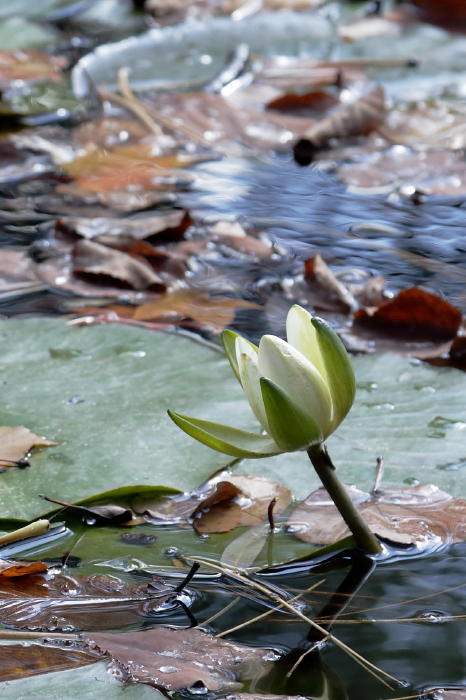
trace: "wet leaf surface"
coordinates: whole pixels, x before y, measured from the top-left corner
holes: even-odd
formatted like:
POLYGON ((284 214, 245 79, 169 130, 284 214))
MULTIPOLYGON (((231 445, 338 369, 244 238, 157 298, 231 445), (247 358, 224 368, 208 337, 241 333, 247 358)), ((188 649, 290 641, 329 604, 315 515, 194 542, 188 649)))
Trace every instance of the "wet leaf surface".
POLYGON ((430 340, 446 341, 455 337, 462 321, 462 314, 458 309, 439 297, 421 289, 411 288, 399 293, 394 299, 383 304, 372 313, 363 309, 355 313, 355 324, 360 326, 384 333, 391 336, 395 335, 409 339, 421 341, 430 340))
POLYGON ((2 652, 0 660, 0 681, 8 681, 36 675, 64 670, 94 663, 98 657, 90 653, 73 649, 60 649, 56 647, 36 644, 27 645, 21 644, 2 645, 2 652))
POLYGON ((50 447, 57 446, 58 443, 39 436, 23 426, 0 426, 0 462, 7 461, 16 462, 25 458, 34 447, 50 447))
MULTIPOLYGON (((383 539, 397 544, 414 545, 419 548, 426 548, 435 543, 447 543, 464 541, 466 534, 466 500, 455 499, 432 484, 424 484, 400 489, 381 489, 370 495, 352 487, 348 487, 351 498, 361 512, 372 531, 383 539)), ((350 534, 335 507, 323 488, 310 494, 293 512, 288 519, 288 525, 298 538, 318 544, 329 544, 350 534)))
POLYGON ((270 651, 248 647, 212 637, 204 632, 194 629, 178 630, 159 628, 140 632, 117 634, 103 634, 83 635, 90 650, 98 650, 105 654, 111 655, 114 663, 123 672, 123 677, 156 686, 160 686, 170 691, 186 688, 206 688, 212 691, 241 687, 240 680, 259 676, 266 671, 274 656, 270 651), (199 648, 203 650, 202 661, 199 660, 199 648))
POLYGON ((163 502, 158 502, 154 506, 149 502, 139 502, 138 512, 146 511, 155 521, 178 522, 186 520, 192 523, 197 532, 204 533, 227 532, 237 527, 254 525, 266 519, 270 502, 275 499, 274 512, 278 517, 291 502, 291 494, 289 490, 267 478, 245 474, 233 474, 229 472, 220 474, 192 493, 170 497, 163 502))
MULTIPOLYGON (((154 576, 150 590, 148 584, 149 579, 142 583, 126 582, 115 576, 100 574, 88 576, 75 576, 63 573, 53 573, 46 578, 28 577, 25 585, 22 580, 12 578, 3 574, 0 578, 0 620, 3 624, 19 629, 34 631, 71 633, 87 630, 105 630, 140 623, 155 613, 169 598, 174 596, 173 588, 154 576)), ((32 568, 40 563, 33 562, 28 565, 32 568)))
POLYGON ((11 561, 0 559, 0 578, 13 578, 33 575, 39 573, 43 573, 47 571, 48 567, 46 563, 40 562, 31 562, 11 561))

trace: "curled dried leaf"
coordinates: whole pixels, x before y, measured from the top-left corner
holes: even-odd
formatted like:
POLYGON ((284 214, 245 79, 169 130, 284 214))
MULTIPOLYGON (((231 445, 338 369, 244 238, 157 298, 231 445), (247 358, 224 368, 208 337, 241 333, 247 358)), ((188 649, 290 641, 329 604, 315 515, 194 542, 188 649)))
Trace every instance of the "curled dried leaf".
POLYGON ((343 105, 303 134, 301 138, 294 144, 294 159, 301 165, 307 165, 313 160, 313 156, 316 151, 327 146, 330 140, 336 138, 347 138, 353 136, 366 135, 378 127, 383 121, 385 117, 385 94, 382 86, 377 84, 350 102, 343 105))

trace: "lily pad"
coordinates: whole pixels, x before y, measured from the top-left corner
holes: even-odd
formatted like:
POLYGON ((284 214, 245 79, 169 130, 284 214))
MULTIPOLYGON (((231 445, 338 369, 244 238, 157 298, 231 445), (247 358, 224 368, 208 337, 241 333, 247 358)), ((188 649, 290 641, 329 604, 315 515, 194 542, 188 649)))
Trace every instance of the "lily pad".
POLYGON ((60 443, 52 457, 44 451, 32 457, 30 470, 11 470, 0 476, 0 500, 3 516, 31 518, 51 508, 36 496, 42 492, 51 497, 73 502, 103 491, 132 485, 157 484, 190 490, 198 485, 215 470, 227 464, 231 459, 184 438, 166 415, 166 408, 175 406, 189 413, 199 413, 228 422, 241 398, 242 392, 221 353, 204 344, 181 337, 122 326, 68 327, 62 321, 46 319, 7 320, 0 325, 0 371, 3 382, 0 410, 0 425, 27 424, 30 429, 60 443))
POLYGON ((74 697, 95 699, 97 695, 104 700, 154 700, 165 698, 163 694, 155 689, 138 684, 124 684, 119 681, 106 670, 107 662, 100 662, 87 666, 67 671, 55 672, 10 682, 1 686, 2 699, 10 700, 22 700, 28 698, 34 698, 44 700, 62 700, 65 688, 67 697, 74 697))
POLYGON ((252 53, 271 55, 277 52, 294 55, 305 53, 324 57, 332 31, 331 24, 324 18, 316 14, 308 15, 284 11, 278 16, 274 13, 262 13, 243 22, 222 18, 216 18, 203 21, 194 21, 181 25, 151 30, 142 35, 99 47, 78 61, 72 73, 73 89, 77 97, 85 97, 90 87, 89 77, 94 85, 104 84, 114 90, 118 68, 127 66, 131 68, 131 86, 137 89, 182 81, 195 81, 199 84, 212 78, 224 65, 231 50, 241 43, 247 43, 252 53))
MULTIPOLYGON (((73 502, 107 490, 128 486, 157 484, 184 490, 193 489, 219 468, 229 463, 229 457, 208 449, 182 434, 164 413, 169 408, 246 429, 259 429, 225 357, 212 346, 183 337, 123 326, 66 327, 62 321, 51 319, 14 319, 0 323, 0 373, 3 380, 0 425, 26 424, 30 429, 60 443, 54 450, 44 450, 31 458, 31 470, 10 470, 0 476, 0 501, 3 517, 35 517, 46 510, 37 494, 46 492, 50 497, 73 502)), ((454 369, 432 367, 405 358, 387 355, 354 359, 359 389, 353 410, 329 442, 329 449, 343 481, 371 490, 377 455, 385 456, 385 486, 398 486, 415 481, 432 482, 453 495, 461 495, 462 488, 457 471, 451 466, 465 462, 466 408, 466 375, 454 369)), ((259 460, 245 460, 240 472, 261 474, 287 486, 301 499, 320 484, 303 452, 259 460)))

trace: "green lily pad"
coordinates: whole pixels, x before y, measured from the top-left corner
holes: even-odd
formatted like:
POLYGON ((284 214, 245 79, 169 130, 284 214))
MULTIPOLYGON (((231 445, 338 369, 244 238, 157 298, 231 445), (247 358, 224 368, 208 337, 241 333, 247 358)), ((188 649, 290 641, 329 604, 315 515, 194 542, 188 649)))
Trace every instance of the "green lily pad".
POLYGON ((0 409, 0 425, 23 425, 60 443, 58 447, 44 450, 31 458, 32 468, 25 470, 9 470, 0 475, 0 500, 2 517, 31 518, 51 508, 37 494, 74 502, 100 492, 132 485, 160 485, 186 489, 194 488, 214 471, 230 462, 230 458, 187 439, 166 415, 167 408, 172 407, 191 413, 199 413, 228 423, 243 394, 222 354, 204 344, 181 337, 123 326, 67 327, 63 321, 46 319, 6 320, 0 324, 0 379, 2 386, 0 409))
MULTIPOLYGON (((224 355, 211 346, 180 336, 151 332, 127 326, 70 327, 56 319, 14 319, 0 323, 0 379, 3 383, 0 410, 0 424, 21 425, 62 444, 43 450, 32 457, 30 470, 9 470, 0 475, 0 503, 3 517, 32 518, 50 509, 36 494, 43 493, 51 497, 74 502, 113 489, 130 486, 158 485, 187 490, 194 488, 217 469, 230 463, 229 457, 206 448, 182 433, 165 414, 168 407, 193 415, 251 430, 259 428, 224 355)), ((432 367, 404 358, 387 355, 356 358, 354 362, 359 389, 353 410, 329 442, 329 450, 343 480, 366 490, 372 486, 376 456, 384 455, 386 465, 385 485, 430 481, 455 495, 461 494, 460 465, 465 462, 466 408, 466 375, 456 370, 432 367)), ((257 460, 244 460, 240 471, 262 474, 287 485, 299 499, 319 484, 304 452, 257 460)))
POLYGON ((118 68, 131 65, 131 85, 135 90, 178 81, 207 81, 223 67, 231 50, 241 43, 247 43, 252 53, 271 55, 278 52, 293 55, 307 53, 316 57, 325 55, 332 29, 328 20, 316 14, 308 15, 301 13, 283 12, 281 13, 261 13, 242 22, 224 18, 210 18, 204 21, 194 21, 172 27, 151 30, 141 35, 99 47, 79 60, 72 72, 73 88, 77 97, 83 97, 88 93, 90 76, 94 84, 104 84, 111 89, 115 88, 118 68))
POLYGON ((21 88, 11 89, 7 91, 0 107, 0 111, 5 114, 11 114, 21 116, 27 116, 56 111, 60 109, 71 111, 76 110, 83 105, 72 95, 68 79, 64 79, 57 83, 51 82, 40 82, 35 84, 25 85, 21 88))
POLYGON ((74 698, 94 698, 98 697, 107 700, 154 700, 165 698, 163 694, 153 688, 139 684, 123 684, 106 671, 107 662, 100 662, 76 669, 39 675, 6 683, 1 683, 1 695, 6 700, 25 700, 30 697, 39 700, 61 700, 65 697, 74 698))
POLYGON ((55 43, 57 40, 58 35, 52 28, 28 20, 16 15, 16 8, 12 4, 11 7, 16 16, 0 17, 0 42, 1 50, 11 50, 29 48, 36 48, 55 43))

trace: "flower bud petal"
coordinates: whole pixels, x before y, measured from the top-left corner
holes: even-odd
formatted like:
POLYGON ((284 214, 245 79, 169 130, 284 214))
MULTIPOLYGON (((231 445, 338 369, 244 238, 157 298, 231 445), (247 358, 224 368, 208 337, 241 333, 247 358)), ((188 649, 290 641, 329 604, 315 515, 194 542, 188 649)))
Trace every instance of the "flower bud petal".
POLYGON ((332 415, 332 403, 329 388, 316 368, 306 357, 288 343, 274 336, 264 335, 261 340, 259 348, 258 361, 259 369, 262 375, 270 379, 287 393, 292 399, 293 403, 298 407, 311 419, 317 423, 324 437, 329 434, 332 415))
POLYGON ((263 399, 270 429, 270 433, 279 447, 286 451, 292 451, 305 448, 322 441, 322 432, 317 423, 299 408, 292 400, 289 395, 268 378, 260 379, 263 399))
POLYGON ((316 331, 319 345, 326 368, 326 377, 333 403, 332 432, 340 424, 352 406, 355 397, 356 385, 354 371, 347 352, 341 340, 325 321, 319 318, 312 318, 312 324, 316 331))
POLYGON ((299 305, 293 305, 290 309, 287 315, 286 324, 287 339, 290 344, 304 355, 315 367, 320 373, 325 380, 327 380, 327 372, 325 363, 318 340, 316 330, 312 323, 313 318, 311 314, 299 305))
POLYGON ((169 410, 168 414, 178 427, 195 439, 211 448, 223 453, 236 457, 259 458, 274 455, 284 451, 267 435, 263 436, 220 424, 176 413, 169 410))
POLYGON ((226 330, 222 332, 221 337, 225 351, 225 353, 229 361, 233 371, 239 382, 241 383, 240 375, 238 365, 236 347, 236 339, 243 339, 253 349, 257 352, 258 350, 257 346, 243 338, 238 334, 230 330, 226 330))
POLYGON ((236 349, 237 361, 240 379, 242 386, 252 410, 264 429, 269 433, 269 426, 262 396, 260 381, 261 377, 258 366, 257 352, 245 339, 238 336, 236 340, 236 349))

